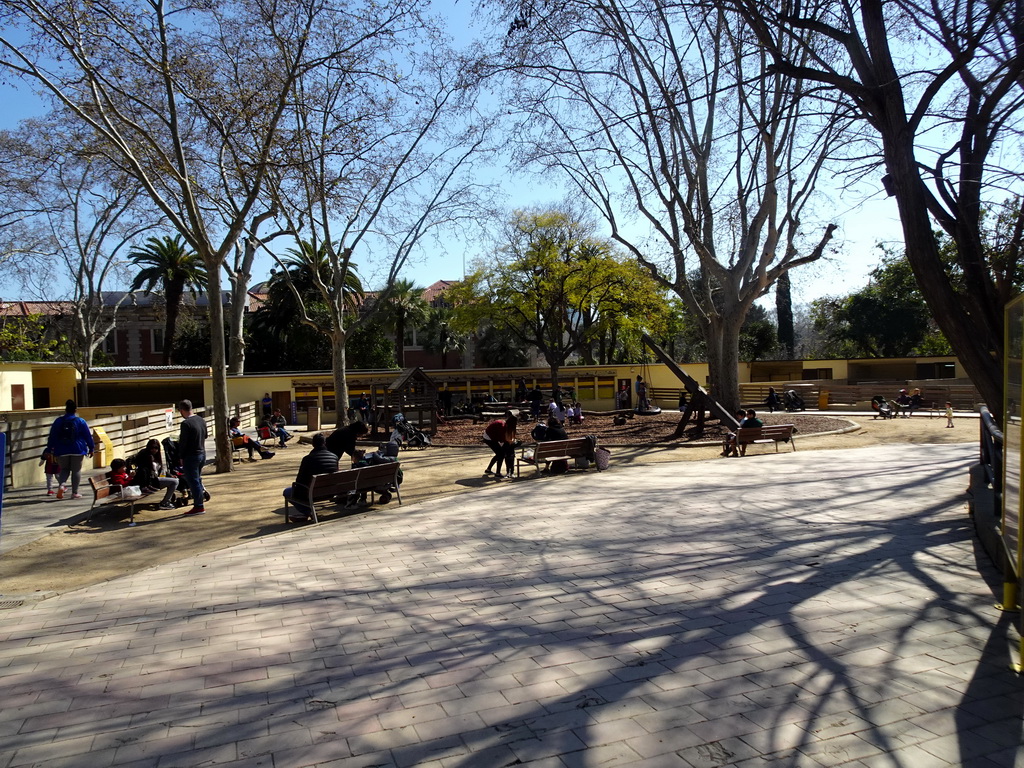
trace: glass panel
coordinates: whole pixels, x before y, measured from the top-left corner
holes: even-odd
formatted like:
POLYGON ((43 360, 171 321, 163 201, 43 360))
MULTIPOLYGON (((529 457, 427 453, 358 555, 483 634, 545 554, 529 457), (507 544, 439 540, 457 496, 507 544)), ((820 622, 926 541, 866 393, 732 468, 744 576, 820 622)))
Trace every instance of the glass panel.
POLYGON ((324 388, 322 392, 323 406, 323 410, 332 412, 336 410, 336 400, 334 390, 330 389, 324 388))
POLYGON ((1003 508, 1002 536, 1008 553, 1017 558, 1019 570, 1019 527, 1021 496, 1021 436, 1022 416, 1021 399, 1024 394, 1024 382, 1022 378, 1022 358, 1024 354, 1024 300, 1019 299, 1008 307, 1006 321, 1006 361, 1004 457, 1003 508))
POLYGON ((303 412, 310 407, 315 407, 319 406, 318 389, 304 389, 296 388, 295 393, 295 399, 296 407, 298 412, 303 412))

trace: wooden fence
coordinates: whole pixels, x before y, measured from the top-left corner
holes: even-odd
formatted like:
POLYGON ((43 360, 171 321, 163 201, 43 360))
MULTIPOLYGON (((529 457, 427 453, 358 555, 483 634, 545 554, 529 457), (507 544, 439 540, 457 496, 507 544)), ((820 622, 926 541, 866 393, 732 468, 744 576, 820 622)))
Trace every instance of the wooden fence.
MULTIPOLYGON (((95 436, 98 429, 102 429, 114 448, 109 455, 97 453, 94 458, 94 467, 108 466, 113 458, 126 458, 140 451, 149 439, 162 440, 168 436, 177 439, 181 421, 177 413, 163 408, 119 413, 110 408, 81 408, 79 412, 87 421, 95 436)), ((53 420, 63 411, 48 411, 44 417, 32 411, 7 415, 7 460, 4 480, 5 488, 20 488, 43 483, 46 479, 39 459, 46 446, 53 420)), ((230 413, 241 417, 243 429, 250 429, 254 426, 256 413, 255 403, 247 402, 230 407, 230 413)), ((213 413, 211 408, 197 408, 196 413, 204 416, 211 434, 213 434, 213 413)))
POLYGON ((877 395, 894 400, 901 388, 911 392, 916 388, 920 389, 927 408, 942 411, 947 401, 952 403, 955 410, 976 412, 984 404, 974 384, 957 382, 944 384, 942 380, 925 380, 901 382, 863 382, 851 385, 822 380, 811 382, 767 382, 745 383, 740 385, 742 403, 746 407, 762 407, 771 385, 780 395, 786 390, 795 389, 804 400, 807 408, 816 409, 823 405, 826 409, 871 410, 871 399, 877 395), (820 399, 827 394, 827 402, 820 399))

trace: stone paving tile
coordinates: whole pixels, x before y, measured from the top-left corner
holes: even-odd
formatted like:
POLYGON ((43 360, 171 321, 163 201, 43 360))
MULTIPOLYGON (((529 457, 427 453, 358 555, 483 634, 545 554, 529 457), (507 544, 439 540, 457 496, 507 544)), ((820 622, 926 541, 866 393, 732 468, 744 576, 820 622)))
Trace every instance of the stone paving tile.
POLYGON ((994 597, 978 572, 961 490, 973 446, 914 446, 915 462, 896 487, 864 469, 903 463, 904 447, 750 457, 739 462, 666 464, 632 470, 511 483, 452 500, 442 499, 288 532, 5 612, 0 639, 0 766, 285 766, 472 768, 516 764, 547 768, 603 766, 850 768, 945 766, 962 757, 973 768, 1019 766, 1024 688, 1008 669, 1017 637, 990 607, 994 597), (752 493, 722 492, 743 485, 752 493))

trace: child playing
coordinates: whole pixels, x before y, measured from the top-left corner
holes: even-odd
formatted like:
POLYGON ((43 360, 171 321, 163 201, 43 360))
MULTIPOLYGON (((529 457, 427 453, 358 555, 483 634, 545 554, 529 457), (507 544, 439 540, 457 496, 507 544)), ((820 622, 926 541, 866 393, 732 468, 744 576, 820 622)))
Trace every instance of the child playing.
POLYGON ((50 496, 55 494, 54 484, 58 478, 60 471, 60 467, 54 455, 45 451, 44 450, 39 463, 46 466, 44 470, 46 477, 46 495, 50 496))
POLYGON ((945 409, 945 414, 947 421, 946 428, 954 428, 953 419, 953 410, 951 402, 947 401, 945 409))

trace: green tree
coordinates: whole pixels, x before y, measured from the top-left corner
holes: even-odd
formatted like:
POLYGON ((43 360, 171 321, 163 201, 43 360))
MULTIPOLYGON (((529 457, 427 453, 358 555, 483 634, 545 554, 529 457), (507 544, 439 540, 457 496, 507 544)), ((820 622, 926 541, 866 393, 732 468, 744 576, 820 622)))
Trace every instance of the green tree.
POLYGON ((7 362, 16 361, 46 361, 56 359, 58 344, 56 339, 51 338, 41 315, 30 314, 23 317, 0 315, 0 360, 7 362))
POLYGON ((564 210, 515 211, 505 233, 506 243, 491 256, 477 262, 473 273, 450 291, 457 309, 461 331, 472 332, 491 326, 515 339, 522 346, 537 348, 550 368, 553 386, 558 386, 559 371, 573 353, 587 358, 600 334, 628 312, 651 324, 656 314, 640 308, 655 304, 659 294, 652 280, 617 256, 609 243, 594 237, 593 228, 564 210))
MULTIPOLYGON (((266 287, 267 299, 254 313, 248 327, 248 343, 252 345, 251 354, 246 357, 247 370, 329 370, 332 350, 329 313, 317 284, 334 284, 333 268, 325 247, 315 248, 308 242, 303 242, 299 248, 290 249, 281 260, 282 268, 271 275, 266 287)), ((354 315, 359 311, 364 293, 355 265, 349 265, 343 280, 339 302, 347 314, 354 315)))
POLYGON ((346 359, 350 368, 355 369, 371 370, 394 369, 398 368, 394 358, 394 345, 390 342, 382 321, 378 318, 371 318, 368 322, 358 327, 349 337, 346 343, 346 359))
POLYGON ((466 349, 469 339, 468 334, 456 330, 454 312, 452 308, 445 306, 429 307, 426 320, 422 327, 420 336, 424 350, 429 353, 441 355, 441 369, 448 368, 448 355, 457 352, 462 352, 466 349))
POLYGON ((424 288, 417 286, 413 280, 400 279, 395 281, 391 289, 383 292, 378 301, 375 310, 383 321, 383 327, 394 334, 394 356, 399 368, 405 368, 405 351, 406 335, 427 319, 429 306, 423 298, 424 288))
POLYGON ((871 272, 869 285, 844 297, 825 297, 812 302, 811 311, 813 326, 820 336, 822 346, 815 354, 830 358, 893 357, 926 354, 950 354, 949 345, 938 330, 919 288, 909 263, 903 254, 885 251, 880 266, 871 272))
POLYGON ((165 319, 163 365, 169 365, 174 359, 176 330, 182 299, 186 290, 190 291, 194 296, 203 289, 206 283, 206 271, 197 253, 189 248, 180 235, 147 238, 143 247, 132 249, 128 256, 133 265, 140 268, 130 287, 131 292, 142 288, 147 296, 159 287, 165 299, 165 319))
POLYGON ((492 368, 513 367, 523 367, 529 364, 530 360, 525 344, 506 328, 488 324, 479 334, 476 343, 476 347, 480 361, 484 367, 492 368))

